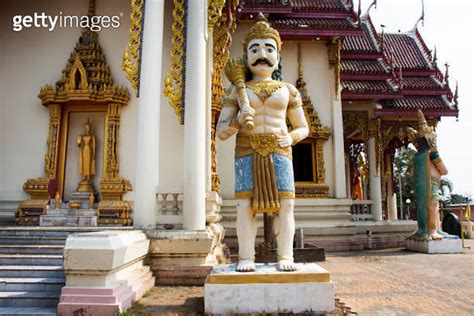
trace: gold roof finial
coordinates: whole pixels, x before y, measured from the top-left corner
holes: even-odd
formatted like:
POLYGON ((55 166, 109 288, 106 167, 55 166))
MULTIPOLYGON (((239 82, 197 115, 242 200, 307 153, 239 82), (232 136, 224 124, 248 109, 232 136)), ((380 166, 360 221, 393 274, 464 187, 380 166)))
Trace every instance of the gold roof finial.
POLYGON ((91 17, 95 15, 95 0, 89 0, 88 16, 91 17))
POLYGON ((282 43, 280 36, 277 30, 271 27, 264 15, 260 12, 257 17, 254 25, 252 26, 247 34, 243 43, 244 47, 244 51, 246 51, 248 45, 251 40, 258 39, 265 39, 269 38, 274 39, 277 45, 277 50, 280 51, 282 43))

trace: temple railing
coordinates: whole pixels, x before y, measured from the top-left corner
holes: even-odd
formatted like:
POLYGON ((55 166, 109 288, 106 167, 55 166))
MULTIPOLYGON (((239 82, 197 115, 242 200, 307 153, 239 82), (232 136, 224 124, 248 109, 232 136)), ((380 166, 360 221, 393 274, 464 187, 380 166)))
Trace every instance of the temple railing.
POLYGON ((161 186, 157 188, 156 192, 157 212, 157 226, 165 226, 165 228, 176 228, 176 226, 180 226, 182 224, 183 216, 183 186, 161 186))
POLYGON ((353 205, 352 203, 350 214, 351 212, 352 217, 352 221, 371 221, 373 220, 373 216, 371 212, 372 202, 371 200, 353 200, 353 205))

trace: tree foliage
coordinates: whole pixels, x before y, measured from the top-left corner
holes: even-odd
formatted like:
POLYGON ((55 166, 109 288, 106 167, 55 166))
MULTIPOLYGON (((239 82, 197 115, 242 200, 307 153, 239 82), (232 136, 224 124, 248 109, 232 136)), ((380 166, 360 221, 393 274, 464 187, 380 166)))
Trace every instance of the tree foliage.
POLYGON ((401 198, 403 205, 404 215, 409 211, 412 218, 416 213, 416 201, 414 189, 412 180, 410 177, 410 172, 412 164, 412 161, 417 152, 415 149, 410 146, 404 147, 398 149, 395 155, 394 160, 394 180, 396 185, 397 201, 398 214, 400 214, 400 198, 401 198), (400 184, 401 188, 402 196, 400 197, 400 184))

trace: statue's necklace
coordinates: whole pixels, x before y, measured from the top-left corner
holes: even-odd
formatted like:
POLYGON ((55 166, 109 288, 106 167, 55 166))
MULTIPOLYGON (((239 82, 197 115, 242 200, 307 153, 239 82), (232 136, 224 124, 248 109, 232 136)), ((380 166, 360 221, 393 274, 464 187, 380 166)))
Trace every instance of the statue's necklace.
POLYGON ((246 82, 246 86, 252 90, 259 98, 262 102, 263 103, 268 98, 276 91, 285 85, 284 84, 284 83, 279 81, 271 80, 261 80, 263 81, 259 81, 251 82, 253 81, 246 82))

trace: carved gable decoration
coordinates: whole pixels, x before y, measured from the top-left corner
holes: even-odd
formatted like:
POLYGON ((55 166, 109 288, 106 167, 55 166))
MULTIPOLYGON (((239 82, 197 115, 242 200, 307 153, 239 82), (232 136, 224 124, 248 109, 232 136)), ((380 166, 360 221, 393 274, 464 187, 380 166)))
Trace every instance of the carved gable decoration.
POLYGON ((104 54, 98 40, 98 33, 88 30, 84 30, 74 48, 62 73, 61 78, 54 86, 49 84, 42 87, 38 96, 45 106, 52 103, 60 104, 70 101, 88 99, 89 102, 111 102, 123 105, 128 103, 130 95, 126 88, 117 86, 114 82, 104 54))

